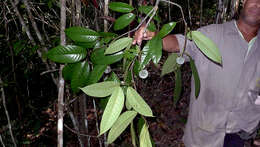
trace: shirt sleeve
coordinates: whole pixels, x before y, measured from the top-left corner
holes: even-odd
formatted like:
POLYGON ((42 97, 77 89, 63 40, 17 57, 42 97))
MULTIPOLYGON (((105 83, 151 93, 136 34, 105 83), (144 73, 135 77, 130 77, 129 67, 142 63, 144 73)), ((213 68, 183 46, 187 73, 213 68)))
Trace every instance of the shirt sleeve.
MULTIPOLYGON (((197 53, 199 49, 197 47, 194 42, 189 40, 188 38, 187 40, 185 52, 190 55, 194 60, 195 58, 197 53)), ((179 47, 181 52, 183 51, 185 42, 185 36, 181 34, 177 34, 175 35, 178 41, 179 47)), ((189 57, 185 55, 185 57, 184 55, 186 61, 189 61, 189 57)))

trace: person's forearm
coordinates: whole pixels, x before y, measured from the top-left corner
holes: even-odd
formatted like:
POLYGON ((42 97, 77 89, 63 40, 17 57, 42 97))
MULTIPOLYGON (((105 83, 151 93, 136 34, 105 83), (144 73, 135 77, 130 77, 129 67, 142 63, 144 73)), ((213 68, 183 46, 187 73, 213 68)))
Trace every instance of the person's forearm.
POLYGON ((167 35, 167 36, 163 38, 163 50, 169 52, 179 52, 180 50, 178 41, 175 35, 167 35))

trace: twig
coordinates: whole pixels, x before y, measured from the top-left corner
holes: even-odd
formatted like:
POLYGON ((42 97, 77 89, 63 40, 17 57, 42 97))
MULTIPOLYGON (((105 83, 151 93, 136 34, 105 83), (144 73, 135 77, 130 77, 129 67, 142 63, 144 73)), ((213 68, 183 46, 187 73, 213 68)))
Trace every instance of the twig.
POLYGON ((158 9, 158 7, 160 0, 156 0, 156 3, 154 7, 153 6, 153 11, 152 16, 151 16, 146 24, 144 31, 145 34, 146 30, 152 19, 155 15, 158 9))
MULTIPOLYGON (((95 113, 96 121, 96 127, 98 135, 100 132, 98 128, 99 128, 98 122, 98 118, 96 106, 95 100, 93 98, 93 104, 95 113)), ((98 137, 100 147, 102 147, 102 143, 100 139, 98 137)))
MULTIPOLYGON (((12 1, 14 0, 10 0, 10 1, 15 12, 18 17, 21 24, 23 28, 24 28, 27 35, 27 36, 33 45, 34 46, 36 46, 36 43, 28 27, 25 23, 23 18, 14 2, 12 1)), ((37 50, 37 52, 38 56, 42 59, 42 61, 45 65, 47 69, 47 70, 51 69, 50 65, 42 58, 41 58, 42 56, 42 52, 39 50, 37 50)), ((54 77, 54 75, 52 75, 52 79, 55 84, 58 85, 57 81, 54 77)))
POLYGON ((186 49, 187 43, 187 38, 188 40, 187 36, 188 28, 187 23, 185 19, 182 7, 178 4, 167 0, 159 0, 161 1, 169 3, 176 6, 180 9, 182 16, 185 27, 185 41, 183 50, 181 54, 182 57, 186 49))
POLYGON ((55 69, 51 70, 45 71, 39 74, 41 75, 41 76, 48 73, 59 71, 59 69, 55 69))
POLYGON ((137 27, 119 36, 114 39, 113 41, 119 39, 117 38, 121 38, 121 37, 129 34, 130 33, 135 31, 139 29, 143 23, 145 23, 146 20, 149 16, 154 10, 156 8, 153 8, 146 16, 140 23, 137 27))
POLYGON ((70 111, 69 110, 69 115, 73 124, 74 128, 76 131, 77 136, 80 146, 80 147, 84 147, 84 146, 81 139, 80 134, 79 127, 78 126, 78 122, 75 118, 73 113, 70 111))
MULTIPOLYGON (((104 9, 104 17, 108 16, 109 12, 108 6, 109 2, 109 0, 105 0, 104 9)), ((105 18, 104 20, 104 32, 107 32, 108 30, 108 22, 105 18)))
POLYGON ((190 8, 190 0, 187 0, 188 4, 188 11, 190 24, 188 25, 192 26, 192 22, 190 8))
POLYGON ((0 141, 3 147, 5 147, 5 145, 2 138, 1 133, 0 136, 0 141))
MULTIPOLYGON (((75 134, 77 134, 77 131, 76 131, 68 126, 69 125, 64 124, 65 129, 66 128, 70 131, 75 134)), ((82 136, 92 138, 100 138, 97 136, 89 135, 80 133, 79 135, 82 136)))
POLYGON ((64 65, 61 65, 60 68, 60 72, 59 77, 60 77, 59 81, 58 96, 58 121, 57 125, 58 130, 57 135, 58 133, 58 147, 63 147, 63 124, 64 108, 64 88, 65 82, 62 76, 62 70, 64 67, 64 65))
POLYGON ((201 0, 200 9, 200 27, 202 25, 202 21, 203 13, 203 0, 201 0))
POLYGON ((184 14, 182 7, 178 4, 174 2, 172 2, 168 0, 159 0, 161 1, 169 3, 176 6, 180 9, 184 23, 185 23, 186 26, 187 24, 187 23, 185 19, 184 14))
POLYGON ((9 114, 7 109, 5 95, 3 86, 3 82, 0 76, 0 80, 1 90, 2 96, 1 96, 3 101, 3 105, 5 110, 5 113, 7 118, 8 124, 9 132, 11 136, 12 141, 14 145, 14 147, 17 147, 16 140, 15 142, 14 136, 12 130, 12 128, 9 114))

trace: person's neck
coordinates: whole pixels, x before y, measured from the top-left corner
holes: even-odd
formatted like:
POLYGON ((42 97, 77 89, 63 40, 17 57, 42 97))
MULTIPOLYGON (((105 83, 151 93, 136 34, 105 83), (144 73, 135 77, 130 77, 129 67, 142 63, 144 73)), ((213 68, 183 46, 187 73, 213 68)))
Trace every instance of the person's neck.
POLYGON ((254 38, 257 34, 258 32, 259 26, 253 26, 249 24, 248 24, 241 19, 240 18, 237 22, 237 25, 240 31, 244 37, 247 42, 251 42, 249 41, 254 38))

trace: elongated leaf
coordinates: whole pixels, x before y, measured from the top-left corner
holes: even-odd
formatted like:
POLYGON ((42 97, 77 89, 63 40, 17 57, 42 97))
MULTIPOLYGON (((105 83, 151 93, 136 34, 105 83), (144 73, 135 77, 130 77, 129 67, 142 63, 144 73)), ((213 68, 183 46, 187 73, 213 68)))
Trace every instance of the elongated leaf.
POLYGON ((93 84, 99 81, 107 67, 107 65, 94 65, 94 67, 92 71, 91 71, 89 76, 88 79, 87 83, 89 84, 93 84))
POLYGON ((136 133, 134 128, 134 124, 135 123, 131 122, 131 127, 130 131, 131 133, 131 137, 132 145, 135 147, 137 147, 136 143, 137 141, 136 133))
POLYGON ((162 70, 161 77, 176 70, 178 66, 178 63, 177 65, 176 60, 178 56, 178 54, 174 53, 172 53, 166 60, 162 68, 162 70))
POLYGON ((73 76, 74 69, 77 64, 78 63, 74 63, 70 64, 67 64, 63 69, 62 73, 65 80, 71 80, 72 78, 72 74, 73 76))
POLYGON ((72 69, 74 69, 71 81, 71 87, 73 92, 75 93, 79 91, 79 88, 87 85, 88 77, 90 72, 90 68, 88 62, 84 61, 85 62, 77 63, 76 63, 75 67, 72 69))
POLYGON ((117 34, 110 32, 99 32, 99 34, 100 36, 105 38, 108 37, 114 38, 118 36, 117 34))
POLYGON ((127 13, 129 14, 125 14, 116 19, 114 26, 114 29, 115 31, 123 29, 126 27, 135 19, 136 15, 132 13, 127 13))
POLYGON ((212 60, 217 63, 222 64, 222 58, 220 54, 219 50, 217 46, 212 40, 207 37, 202 33, 198 31, 191 31, 193 32, 189 32, 187 36, 193 40, 198 47, 206 56, 212 60))
POLYGON ((138 112, 132 111, 127 111, 120 115, 119 117, 113 125, 109 132, 108 136, 107 143, 110 144, 116 140, 118 136, 122 133, 133 120, 136 117, 137 113, 138 112))
POLYGON ((134 10, 134 8, 128 4, 127 3, 119 2, 110 2, 109 4, 109 8, 114 11, 124 13, 128 13, 134 10))
POLYGON ((127 110, 131 110, 132 108, 132 107, 129 103, 127 98, 125 104, 127 110))
POLYGON ((158 36, 160 35, 157 35, 150 40, 151 41, 150 44, 150 52, 148 52, 152 55, 152 59, 155 64, 159 63, 160 60, 162 55, 162 39, 158 36))
POLYGON ((152 117, 153 117, 152 111, 148 104, 144 101, 144 100, 132 87, 128 87, 127 92, 127 99, 129 103, 133 108, 135 110, 139 113, 145 116, 152 117))
POLYGON ((144 69, 146 65, 148 65, 152 58, 152 54, 149 52, 151 52, 150 49, 150 41, 148 41, 146 45, 143 47, 142 51, 141 60, 139 68, 139 72, 140 71, 144 69))
POLYGON ((122 88, 118 86, 114 89, 112 94, 108 102, 103 114, 102 117, 100 128, 100 134, 98 135, 101 135, 110 129, 115 122, 118 118, 123 108, 124 104, 124 94, 122 88))
POLYGON ((145 123, 143 126, 143 127, 140 134, 140 147, 152 147, 152 143, 150 139, 150 134, 149 133, 147 124, 145 123))
POLYGON ((139 134, 140 134, 143 127, 146 122, 146 119, 145 121, 143 117, 140 117, 137 124, 137 130, 139 134))
POLYGON ((175 70, 175 81, 174 96, 174 105, 175 107, 180 98, 182 87, 182 85, 181 72, 180 68, 177 68, 176 72, 175 70))
POLYGON ((87 53, 86 49, 83 48, 78 46, 72 45, 62 46, 60 45, 48 51, 47 56, 49 59, 55 62, 62 63, 74 63, 79 61, 85 58, 87 53))
POLYGON ((147 28, 149 31, 155 32, 156 30, 156 25, 152 22, 151 21, 147 28))
POLYGON ((91 42, 75 42, 75 45, 79 46, 83 48, 93 48, 98 42, 99 41, 95 41, 91 42))
POLYGON ((66 35, 71 39, 76 42, 92 42, 96 41, 99 37, 99 34, 93 30, 87 28, 79 27, 70 27, 65 30, 66 35))
POLYGON ((193 59, 190 57, 190 66, 192 71, 193 79, 194 77, 195 89, 195 94, 196 98, 198 98, 200 91, 200 78, 195 64, 193 59))
MULTIPOLYGON (((105 81, 111 81, 115 82, 120 83, 120 81, 117 75, 113 72, 111 74, 105 81)), ((105 97, 107 98, 101 98, 99 102, 99 104, 102 110, 104 110, 106 106, 109 99, 109 97, 105 97)))
POLYGON ((126 37, 119 39, 109 45, 110 46, 106 49, 105 54, 105 55, 108 54, 112 54, 118 52, 122 50, 128 46, 131 45, 132 41, 132 38, 126 37))
MULTIPOLYGON (((143 6, 145 5, 138 7, 138 11, 141 13, 143 13, 147 15, 153 8, 153 6, 143 6)), ((157 13, 156 14, 153 18, 155 20, 160 23, 161 21, 161 20, 157 13)), ((152 12, 151 14, 148 16, 152 16, 152 12)))
POLYGON ((176 26, 176 22, 170 22, 170 23, 163 25, 163 26, 158 35, 161 37, 159 38, 162 38, 169 34, 174 28, 176 26))
POLYGON ((104 97, 108 96, 112 94, 114 88, 119 86, 121 84, 116 82, 110 81, 105 81, 107 82, 102 82, 93 84, 85 87, 80 89, 85 93, 90 96, 97 97, 104 97))
POLYGON ((105 54, 105 49, 103 48, 99 49, 95 49, 93 53, 92 51, 91 58, 91 60, 94 64, 109 65, 119 61, 123 58, 123 52, 119 52, 115 54, 111 55, 105 55, 104 52, 105 54))

